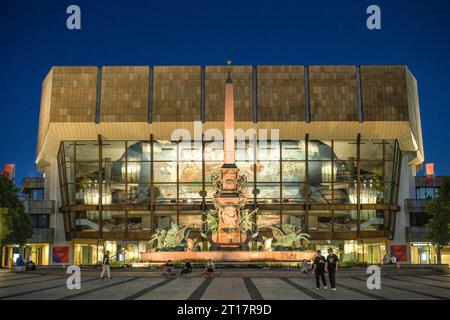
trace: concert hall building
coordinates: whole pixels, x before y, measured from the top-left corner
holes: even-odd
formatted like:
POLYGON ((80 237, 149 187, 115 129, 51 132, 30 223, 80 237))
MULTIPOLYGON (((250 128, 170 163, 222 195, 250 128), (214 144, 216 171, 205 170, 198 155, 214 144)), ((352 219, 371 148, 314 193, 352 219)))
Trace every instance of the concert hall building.
POLYGON ((417 168, 424 160, 417 82, 407 66, 232 66, 131 66, 53 67, 43 81, 40 113, 36 164, 45 177, 45 198, 55 201, 54 242, 49 245, 58 249, 50 252, 50 262, 53 254, 67 246, 70 264, 95 264, 107 249, 115 256, 126 250, 125 261, 140 261, 140 254, 148 250, 148 241, 156 228, 168 228, 174 223, 191 229, 189 236, 201 242, 203 213, 213 206, 214 187, 210 179, 224 163, 222 132, 224 125, 224 90, 228 72, 232 74, 234 90, 235 128, 245 135, 236 135, 236 165, 248 178, 246 208, 258 209, 255 221, 260 235, 271 237, 269 227, 289 223, 311 235, 310 249, 334 247, 343 261, 377 263, 397 245, 407 245, 406 229, 408 222, 404 202, 415 195, 414 177, 417 168))

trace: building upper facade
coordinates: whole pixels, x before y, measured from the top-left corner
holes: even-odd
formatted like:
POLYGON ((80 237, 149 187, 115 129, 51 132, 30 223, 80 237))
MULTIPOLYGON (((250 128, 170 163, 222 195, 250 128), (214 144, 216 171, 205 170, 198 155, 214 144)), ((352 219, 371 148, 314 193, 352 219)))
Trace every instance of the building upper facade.
POLYGON ((228 71, 232 72, 234 87, 234 97, 236 128, 245 129, 279 129, 279 139, 302 139, 307 133, 311 139, 355 139, 358 134, 363 139, 398 139, 402 151, 411 153, 411 163, 417 165, 423 161, 423 148, 417 88, 417 82, 406 66, 173 66, 94 66, 90 67, 53 67, 43 81, 36 162, 42 172, 51 159, 56 157, 61 140, 96 140, 99 134, 106 140, 148 140, 152 133, 156 139, 170 139, 172 131, 183 128, 194 132, 194 121, 202 122, 202 130, 217 128, 222 130, 224 117, 224 86, 228 71))

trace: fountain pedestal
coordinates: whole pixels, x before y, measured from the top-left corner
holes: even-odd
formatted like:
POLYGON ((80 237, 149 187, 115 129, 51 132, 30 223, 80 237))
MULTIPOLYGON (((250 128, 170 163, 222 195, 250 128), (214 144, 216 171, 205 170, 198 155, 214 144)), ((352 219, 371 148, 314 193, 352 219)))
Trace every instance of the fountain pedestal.
POLYGON ((240 231, 241 212, 240 211, 242 206, 246 199, 240 195, 238 191, 238 186, 237 179, 239 170, 235 164, 224 164, 221 169, 221 188, 215 198, 216 205, 218 208, 218 231, 212 234, 212 240, 213 250, 241 250, 246 247, 245 243, 247 239, 246 233, 240 231))

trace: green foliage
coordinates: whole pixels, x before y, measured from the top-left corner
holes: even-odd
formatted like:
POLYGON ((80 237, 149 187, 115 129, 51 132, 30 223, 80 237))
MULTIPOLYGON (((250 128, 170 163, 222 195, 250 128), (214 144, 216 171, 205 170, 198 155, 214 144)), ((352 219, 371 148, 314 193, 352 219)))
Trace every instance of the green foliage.
POLYGON ((27 241, 27 239, 31 238, 33 230, 32 231, 31 217, 27 214, 25 212, 23 204, 18 198, 17 193, 20 190, 5 176, 0 174, 0 208, 3 208, 1 218, 2 216, 1 223, 5 224, 1 229, 6 231, 4 239, 0 239, 4 241, 8 244, 13 244, 24 245, 27 241))
POLYGON ((427 225, 428 229, 428 236, 432 242, 441 247, 450 244, 450 227, 449 229, 450 221, 450 177, 444 177, 442 180, 440 190, 437 198, 429 202, 426 209, 428 214, 430 218, 427 225))
POLYGON ((10 224, 9 220, 8 209, 6 208, 0 208, 0 242, 1 242, 5 241, 7 237, 10 233, 11 232, 9 228, 10 224))

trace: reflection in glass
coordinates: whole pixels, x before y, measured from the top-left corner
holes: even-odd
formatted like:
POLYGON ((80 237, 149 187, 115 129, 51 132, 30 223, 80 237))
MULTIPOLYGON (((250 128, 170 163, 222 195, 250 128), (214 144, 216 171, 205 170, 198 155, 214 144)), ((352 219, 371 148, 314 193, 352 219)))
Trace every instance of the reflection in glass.
POLYGON ((205 146, 204 159, 206 161, 217 161, 222 163, 224 158, 223 149, 223 141, 215 141, 211 142, 205 142, 205 146))
POLYGON ((321 212, 317 211, 309 211, 308 216, 308 230, 311 231, 327 232, 331 231, 331 212, 329 211, 325 211, 321 212))
POLYGON ((254 142, 252 141, 237 141, 235 146, 236 154, 236 161, 246 161, 253 163, 255 159, 254 146, 254 142))
POLYGON ((256 217, 257 218, 256 220, 257 226, 259 230, 263 229, 267 229, 271 227, 279 227, 280 225, 280 216, 279 212, 275 211, 259 211, 256 217))
POLYGON ((382 160, 383 158, 383 141, 381 140, 361 140, 360 149, 360 155, 361 159, 366 160, 382 160))
MULTIPOLYGON (((205 163, 205 183, 210 183, 212 175, 219 175, 220 173, 220 168, 222 167, 223 163, 219 162, 216 163, 212 162, 208 162, 210 163, 205 163)), ((238 167, 240 170, 241 173, 242 169, 238 166, 238 167)))
POLYGON ((239 174, 243 174, 247 176, 247 180, 249 183, 253 181, 254 179, 254 166, 253 162, 236 162, 236 164, 239 169, 239 174))
POLYGON ((304 212, 300 211, 300 212, 296 211, 292 211, 286 210, 287 211, 283 211, 282 220, 282 224, 288 224, 293 225, 300 231, 305 231, 306 229, 306 224, 305 226, 306 220, 306 216, 304 212))
POLYGON ((100 202, 100 195, 99 184, 100 183, 96 182, 95 183, 91 183, 87 184, 84 195, 84 204, 91 205, 97 205, 101 204, 108 205, 112 203, 112 199, 111 190, 107 187, 106 187, 102 190, 101 203, 100 202))
MULTIPOLYGON (((77 161, 76 163, 75 161, 76 182, 81 184, 85 184, 91 181, 99 180, 99 163, 97 162, 81 162, 77 161)), ((67 173, 72 174, 72 171, 67 173)))
POLYGON ((125 204, 127 199, 125 191, 125 184, 109 184, 105 183, 104 185, 103 183, 103 190, 111 194, 112 198, 112 200, 111 204, 125 204))
POLYGON ((202 215, 197 212, 180 212, 179 219, 179 226, 197 230, 200 230, 202 225, 202 215))
POLYGON ((394 160, 395 150, 396 144, 396 140, 385 140, 385 160, 394 160))
POLYGON ((172 212, 156 212, 156 227, 158 228, 167 230, 168 229, 171 227, 171 223, 177 223, 177 215, 172 212))
POLYGON ((303 182, 305 181, 305 177, 306 167, 304 162, 283 162, 282 167, 282 176, 283 182, 303 182))
POLYGON ((323 140, 311 140, 308 144, 308 159, 311 160, 331 160, 331 152, 332 154, 331 145, 331 141, 323 140))
POLYGON ((79 161, 98 161, 99 155, 99 145, 97 141, 77 141, 76 144, 76 160, 79 161))
POLYGON ((259 200, 260 198, 259 202, 265 202, 270 203, 275 202, 279 202, 280 196, 280 189, 279 184, 273 183, 258 183, 256 188, 260 191, 257 197, 259 200))
POLYGON ((102 228, 103 232, 125 232, 126 226, 126 215, 124 211, 103 211, 102 214, 102 222, 103 220, 102 228))
POLYGON ((151 213, 148 211, 128 211, 128 230, 132 232, 143 231, 151 231, 151 213))
POLYGON ((119 162, 112 162, 108 160, 106 160, 106 161, 102 163, 103 175, 103 181, 107 183, 124 183, 126 179, 125 170, 123 169, 125 165, 125 163, 119 162))
POLYGON ((76 212, 76 231, 79 232, 96 232, 100 231, 100 213, 97 211, 84 211, 80 212, 76 212))
POLYGON ((280 180, 280 163, 278 162, 258 162, 256 165, 257 181, 266 182, 279 182, 280 180))
POLYGON ((128 161, 150 161, 151 159, 151 143, 148 141, 129 141, 128 144, 127 157, 128 161))
POLYGON ((202 180, 202 163, 200 162, 180 162, 179 165, 179 181, 182 182, 201 182, 202 180))
POLYGON ((139 178, 141 170, 141 163, 139 162, 128 162, 126 163, 122 163, 122 176, 123 176, 127 175, 128 179, 128 182, 135 182, 139 181, 139 178))
POLYGON ((112 161, 125 161, 125 141, 103 141, 102 144, 102 156, 103 160, 112 161))
POLYGON ((157 182, 176 182, 177 180, 177 166, 176 162, 155 162, 153 163, 154 169, 154 181, 157 182))
POLYGON ((202 189, 202 185, 200 184, 180 184, 180 202, 189 204, 190 203, 199 202, 201 199, 200 192, 202 189))
POLYGON ((154 190, 156 201, 156 202, 161 203, 175 203, 177 198, 177 188, 176 184, 157 184, 159 185, 155 185, 154 190))
POLYGON ((322 165, 321 171, 322 177, 322 182, 327 183, 331 183, 331 182, 336 175, 337 173, 337 166, 334 162, 333 164, 330 162, 324 162, 322 165))
POLYGON ((257 160, 262 160, 260 161, 268 160, 272 161, 281 159, 280 158, 280 154, 279 143, 278 141, 270 142, 259 141, 258 145, 257 160))
POLYGON ((148 184, 144 184, 140 183, 142 184, 128 184, 128 192, 127 190, 128 196, 128 203, 131 204, 148 204, 150 201, 150 185, 148 184))
POLYGON ((282 144, 282 159, 285 160, 305 160, 305 142, 303 141, 283 141, 282 144))
POLYGON ((363 231, 383 231, 384 227, 384 213, 383 211, 371 210, 362 210, 360 213, 360 230, 363 231))
POLYGON ((154 142, 154 160, 157 161, 176 161, 177 157, 177 144, 174 142, 159 140, 154 142))
POLYGON ((352 231, 356 232, 357 230, 357 211, 355 210, 335 210, 334 213, 334 231, 337 232, 348 232, 352 231))
POLYGON ((304 201, 304 184, 294 183, 283 183, 282 189, 283 199, 283 203, 288 202, 299 203, 303 203, 304 201))
POLYGON ((66 141, 64 142, 63 143, 64 153, 64 157, 65 161, 71 161, 75 160, 74 155, 74 144, 76 144, 72 141, 66 141))
POLYGON ((357 158, 357 145, 356 141, 352 140, 334 140, 334 159, 343 160, 352 160, 357 158))
POLYGON ((179 160, 180 162, 187 161, 194 161, 201 162, 202 160, 202 148, 201 143, 197 142, 198 143, 192 142, 181 142, 179 145, 179 160))

